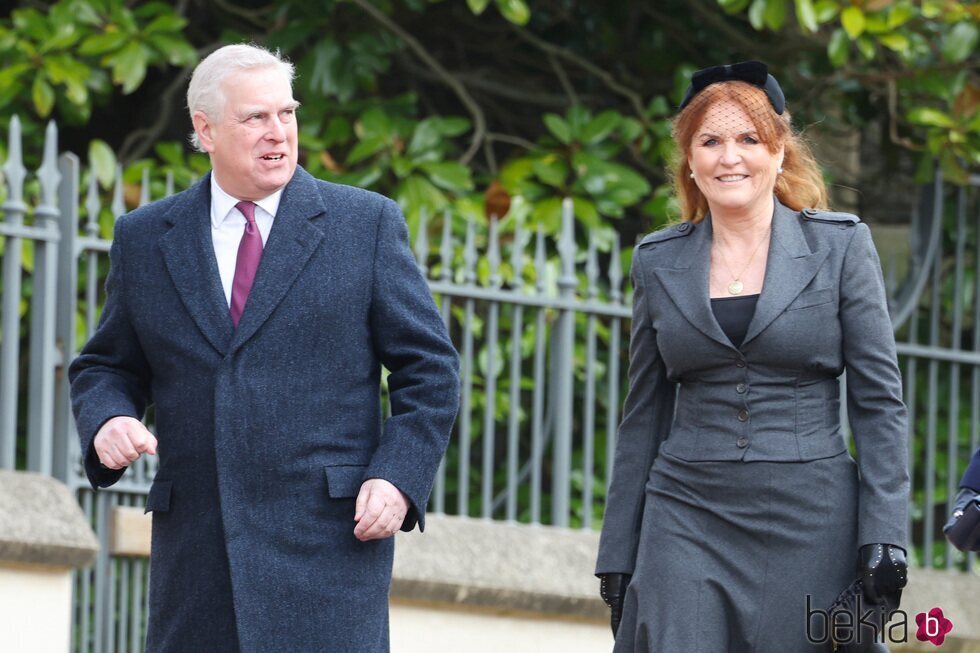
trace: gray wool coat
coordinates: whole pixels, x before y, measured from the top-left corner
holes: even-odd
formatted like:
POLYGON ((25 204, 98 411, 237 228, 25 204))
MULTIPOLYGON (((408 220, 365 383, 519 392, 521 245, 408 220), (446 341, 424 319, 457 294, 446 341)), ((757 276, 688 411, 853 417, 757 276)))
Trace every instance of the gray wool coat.
MULTIPOLYGON (((630 385, 620 429, 595 573, 634 573, 648 480, 655 456, 662 452, 685 461, 809 461, 832 457, 848 450, 840 419, 839 376, 847 369, 846 409, 856 445, 860 479, 855 546, 883 542, 906 547, 909 492, 907 416, 879 262, 868 228, 854 215, 790 209, 776 201, 764 286, 741 348, 732 345, 713 315, 708 293, 711 234, 710 218, 699 224, 681 223, 649 235, 636 248, 633 261, 634 309, 630 349, 630 385)), ((857 550, 840 553, 850 560, 857 550)))
POLYGON ((150 403, 155 406, 159 467, 145 506, 153 515, 148 651, 284 651, 375 652, 388 650, 388 597, 394 538, 361 543, 353 535, 354 500, 364 479, 375 477, 389 480, 409 497, 412 506, 402 530, 424 527, 424 512, 437 466, 445 450, 458 405, 458 358, 408 245, 407 227, 397 205, 374 192, 318 181, 299 167, 283 194, 239 328, 233 328, 210 241, 210 177, 184 192, 138 209, 118 220, 111 252, 106 305, 98 328, 70 368, 73 404, 87 472, 93 487, 108 487, 123 474, 100 467, 91 445, 97 430, 112 415, 142 417, 150 403), (389 370, 391 417, 383 421, 379 398, 381 365, 389 370))

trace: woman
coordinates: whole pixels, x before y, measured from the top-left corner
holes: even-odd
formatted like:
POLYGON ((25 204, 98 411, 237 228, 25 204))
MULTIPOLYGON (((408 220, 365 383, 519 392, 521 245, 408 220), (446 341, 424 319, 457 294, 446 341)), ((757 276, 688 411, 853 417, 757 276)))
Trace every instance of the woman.
MULTIPOLYGON (((763 63, 745 62, 696 72, 673 128, 679 154, 674 177, 685 221, 647 236, 635 250, 632 274, 635 291, 630 356, 630 387, 621 424, 596 571, 612 613, 617 652, 787 653, 832 650, 824 613, 857 577, 863 577, 863 597, 895 607, 904 581, 908 495, 906 414, 879 262, 867 227, 854 216, 806 208, 826 205, 826 193, 817 164, 792 130, 782 91, 763 63), (839 377, 846 368, 848 417, 858 450, 858 465, 848 454, 840 419, 839 377)), ((847 645, 847 632, 836 639, 847 645)))

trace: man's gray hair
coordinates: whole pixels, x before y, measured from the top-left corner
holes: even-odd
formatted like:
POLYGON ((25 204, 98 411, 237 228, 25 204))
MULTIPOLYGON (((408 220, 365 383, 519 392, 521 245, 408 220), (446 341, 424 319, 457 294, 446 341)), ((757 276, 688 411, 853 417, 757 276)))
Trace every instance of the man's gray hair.
MULTIPOLYGON (((187 105, 192 121, 195 112, 201 111, 214 120, 218 120, 224 108, 225 99, 222 84, 227 77, 236 72, 255 68, 274 67, 283 72, 291 84, 295 76, 295 70, 293 64, 281 57, 278 51, 272 52, 259 46, 248 44, 236 44, 222 47, 210 54, 196 66, 191 77, 187 93, 187 105)), ((190 138, 191 145, 198 151, 204 152, 196 133, 192 131, 190 138)))

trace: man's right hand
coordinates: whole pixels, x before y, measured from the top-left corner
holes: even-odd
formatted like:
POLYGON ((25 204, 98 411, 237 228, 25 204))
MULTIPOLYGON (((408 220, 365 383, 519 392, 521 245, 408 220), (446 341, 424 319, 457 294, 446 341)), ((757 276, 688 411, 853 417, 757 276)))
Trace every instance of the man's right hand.
POLYGON ((144 453, 155 455, 157 451, 157 440, 139 420, 126 416, 117 416, 106 421, 96 434, 93 444, 96 453, 102 465, 109 469, 117 470, 128 466, 134 462, 144 453))

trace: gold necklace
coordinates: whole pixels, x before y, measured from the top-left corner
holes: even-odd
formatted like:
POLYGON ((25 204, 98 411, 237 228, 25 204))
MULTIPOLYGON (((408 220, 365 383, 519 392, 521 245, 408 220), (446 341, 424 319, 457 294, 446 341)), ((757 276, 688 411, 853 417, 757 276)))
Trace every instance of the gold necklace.
POLYGON ((741 276, 745 274, 755 257, 763 242, 767 241, 771 234, 771 225, 765 236, 761 239, 754 249, 748 261, 739 274, 737 275, 733 273, 722 248, 719 248, 719 252, 725 265, 729 273, 732 277, 732 282, 727 285, 728 292, 732 295, 740 295, 744 288, 744 283, 740 280, 741 276))

